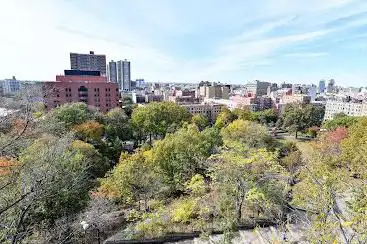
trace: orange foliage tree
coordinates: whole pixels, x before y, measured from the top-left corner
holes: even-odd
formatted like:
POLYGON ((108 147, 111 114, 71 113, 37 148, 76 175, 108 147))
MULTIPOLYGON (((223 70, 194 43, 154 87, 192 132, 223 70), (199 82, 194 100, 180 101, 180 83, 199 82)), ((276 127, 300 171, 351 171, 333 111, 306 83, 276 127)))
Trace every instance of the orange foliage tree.
POLYGON ((74 130, 78 136, 87 141, 97 141, 101 139, 103 135, 104 131, 104 129, 103 125, 93 120, 89 120, 79 125, 74 126, 74 130))

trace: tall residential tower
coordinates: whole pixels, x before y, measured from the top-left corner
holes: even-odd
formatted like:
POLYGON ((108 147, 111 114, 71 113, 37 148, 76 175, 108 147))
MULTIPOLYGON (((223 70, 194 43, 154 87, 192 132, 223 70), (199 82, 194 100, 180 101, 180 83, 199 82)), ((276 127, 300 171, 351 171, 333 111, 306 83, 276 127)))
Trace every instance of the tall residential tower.
POLYGON ((110 82, 117 83, 117 65, 115 61, 111 60, 108 65, 108 79, 110 82))
POLYGON ((325 85, 325 80, 320 80, 319 83, 319 93, 324 93, 325 92, 326 84, 325 85))
POLYGON ((96 55, 95 56, 94 51, 90 51, 90 53, 88 54, 70 53, 70 60, 71 68, 72 70, 93 71, 100 71, 101 75, 104 76, 106 75, 106 56, 104 55, 96 55))
POLYGON ((117 79, 121 91, 130 91, 131 89, 131 80, 130 65, 130 61, 127 61, 126 59, 123 61, 121 60, 117 62, 117 79))

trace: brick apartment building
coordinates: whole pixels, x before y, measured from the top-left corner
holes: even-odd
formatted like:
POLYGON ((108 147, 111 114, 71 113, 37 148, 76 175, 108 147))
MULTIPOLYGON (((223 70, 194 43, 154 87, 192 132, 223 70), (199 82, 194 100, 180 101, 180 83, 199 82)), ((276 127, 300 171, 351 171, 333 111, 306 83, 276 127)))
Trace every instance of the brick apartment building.
POLYGON ((79 102, 84 102, 89 105, 95 107, 102 112, 106 112, 111 109, 119 106, 119 91, 118 84, 110 82, 107 82, 107 78, 105 76, 101 76, 99 72, 77 71, 69 72, 71 71, 65 71, 65 75, 56 75, 56 82, 45 82, 43 86, 45 100, 44 100, 46 108, 49 109, 59 106, 66 103, 79 102))

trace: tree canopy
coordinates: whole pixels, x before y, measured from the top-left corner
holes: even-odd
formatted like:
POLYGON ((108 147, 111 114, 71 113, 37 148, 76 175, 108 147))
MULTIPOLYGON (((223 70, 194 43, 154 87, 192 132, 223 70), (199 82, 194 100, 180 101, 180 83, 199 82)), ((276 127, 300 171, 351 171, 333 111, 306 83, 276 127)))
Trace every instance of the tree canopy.
POLYGON ((296 103, 291 104, 286 104, 284 110, 280 116, 281 126, 285 129, 295 133, 299 132, 304 131, 309 128, 315 126, 321 126, 325 110, 323 107, 315 106, 309 104, 303 105, 296 103))
POLYGON ((189 122, 191 116, 189 112, 184 108, 173 103, 169 102, 164 102, 158 103, 154 102, 150 103, 143 107, 139 107, 133 111, 132 116, 132 123, 138 135, 137 136, 144 140, 148 135, 150 138, 155 137, 163 137, 169 132, 173 132, 183 124, 183 122, 189 122))

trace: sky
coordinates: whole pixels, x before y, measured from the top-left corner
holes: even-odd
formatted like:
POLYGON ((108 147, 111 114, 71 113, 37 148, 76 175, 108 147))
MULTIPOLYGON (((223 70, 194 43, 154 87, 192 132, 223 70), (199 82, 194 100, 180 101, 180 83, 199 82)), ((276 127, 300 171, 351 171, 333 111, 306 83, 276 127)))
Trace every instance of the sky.
POLYGON ((23 80, 54 80, 56 74, 62 74, 63 70, 70 68, 69 52, 88 53, 91 49, 97 54, 106 54, 108 61, 126 59, 131 60, 131 71, 132 79, 143 78, 148 81, 161 82, 197 82, 201 80, 219 81, 235 84, 243 84, 255 79, 274 82, 313 83, 318 84, 319 80, 335 78, 337 84, 348 86, 367 86, 367 0, 227 0, 51 0, 0 0, 0 79, 14 76, 23 80))

